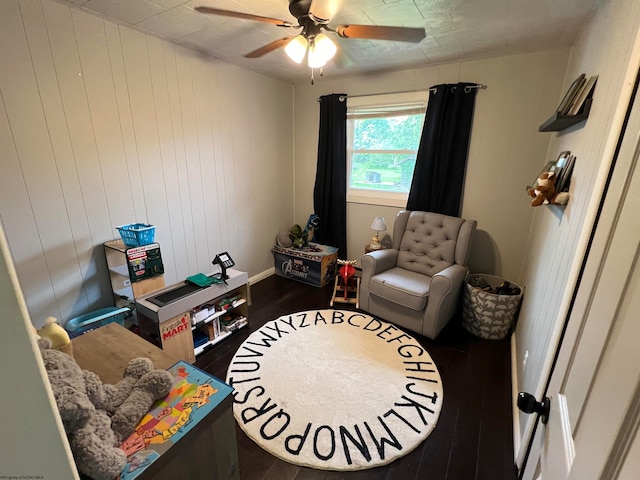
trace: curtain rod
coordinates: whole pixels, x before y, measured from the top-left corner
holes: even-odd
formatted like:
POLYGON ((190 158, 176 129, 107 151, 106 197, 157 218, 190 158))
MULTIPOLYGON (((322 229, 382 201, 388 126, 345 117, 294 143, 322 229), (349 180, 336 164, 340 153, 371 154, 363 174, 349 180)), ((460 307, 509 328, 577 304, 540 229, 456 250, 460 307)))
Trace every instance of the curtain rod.
MULTIPOLYGON (((343 102, 346 98, 353 98, 373 96, 396 94, 412 93, 419 92, 425 90, 404 90, 406 91, 401 91, 378 93, 371 94, 351 95, 341 95, 338 99, 343 102)), ((481 84, 475 84, 469 85, 464 89, 486 89, 488 86, 481 84)), ((432 88, 426 89, 430 92, 435 92, 437 89, 434 87, 430 87, 432 88)), ((318 97, 317 101, 320 102, 320 97, 318 97)))
MULTIPOLYGON (((471 84, 473 85, 469 85, 465 86, 465 92, 470 93, 468 92, 472 89, 486 89, 487 87, 486 85, 480 84, 471 84)), ((432 87, 427 90, 430 92, 434 92, 438 91, 436 87, 432 87)), ((452 88, 456 88, 455 84, 452 88)))

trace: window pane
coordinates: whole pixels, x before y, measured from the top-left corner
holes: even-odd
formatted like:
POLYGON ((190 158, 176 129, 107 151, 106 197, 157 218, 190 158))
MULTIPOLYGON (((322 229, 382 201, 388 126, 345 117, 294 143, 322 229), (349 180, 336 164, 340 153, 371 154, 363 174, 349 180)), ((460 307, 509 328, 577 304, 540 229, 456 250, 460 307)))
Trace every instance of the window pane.
POLYGON ((372 96, 348 99, 347 126, 348 143, 347 174, 348 178, 347 201, 367 204, 400 207, 404 206, 409 192, 424 120, 429 93, 425 91, 372 96))
POLYGON ((354 131, 353 146, 354 150, 412 150, 417 151, 418 148, 424 114, 415 114, 411 115, 400 115, 387 117, 356 119, 354 121, 354 131))
POLYGON ((409 193, 416 157, 415 153, 388 153, 354 152, 352 156, 352 166, 350 180, 350 187, 358 189, 368 189, 409 193))

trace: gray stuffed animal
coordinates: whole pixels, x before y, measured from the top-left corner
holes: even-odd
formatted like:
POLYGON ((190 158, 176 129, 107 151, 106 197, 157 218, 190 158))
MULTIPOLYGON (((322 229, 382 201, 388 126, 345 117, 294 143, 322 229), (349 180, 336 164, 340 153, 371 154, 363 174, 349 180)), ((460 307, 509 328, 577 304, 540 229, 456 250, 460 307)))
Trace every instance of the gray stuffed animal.
POLYGON ((147 412, 156 399, 164 397, 171 389, 173 382, 173 377, 167 371, 154 369, 153 364, 149 358, 139 357, 130 361, 123 374, 123 379, 115 385, 105 385, 104 388, 106 393, 103 407, 111 417, 111 427, 118 437, 120 443, 132 434, 138 422, 147 412))
POLYGON ((106 410, 111 417, 126 399, 139 380, 146 374, 154 370, 154 366, 150 359, 143 357, 139 357, 130 361, 123 373, 123 378, 117 384, 113 385, 105 384, 103 387, 106 393, 104 401, 100 407, 106 410))
POLYGON ((125 378, 116 385, 103 385, 98 376, 94 373, 81 369, 71 356, 58 350, 50 349, 51 343, 46 339, 38 339, 43 360, 65 430, 67 434, 76 465, 79 471, 95 480, 111 480, 120 474, 126 462, 126 456, 119 446, 134 430, 136 425, 147 412, 155 400, 164 397, 171 390, 173 378, 169 372, 162 370, 155 370, 150 359, 138 358, 131 361, 125 370, 125 378))

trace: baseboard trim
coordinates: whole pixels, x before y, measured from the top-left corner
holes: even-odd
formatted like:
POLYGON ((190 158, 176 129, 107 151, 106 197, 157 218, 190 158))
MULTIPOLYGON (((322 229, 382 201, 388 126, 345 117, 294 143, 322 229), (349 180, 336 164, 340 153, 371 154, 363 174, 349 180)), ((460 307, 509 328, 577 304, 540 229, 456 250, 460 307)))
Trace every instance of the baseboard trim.
POLYGON ((249 279, 250 284, 254 284, 271 276, 275 274, 275 267, 271 267, 271 268, 266 270, 251 277, 249 279))

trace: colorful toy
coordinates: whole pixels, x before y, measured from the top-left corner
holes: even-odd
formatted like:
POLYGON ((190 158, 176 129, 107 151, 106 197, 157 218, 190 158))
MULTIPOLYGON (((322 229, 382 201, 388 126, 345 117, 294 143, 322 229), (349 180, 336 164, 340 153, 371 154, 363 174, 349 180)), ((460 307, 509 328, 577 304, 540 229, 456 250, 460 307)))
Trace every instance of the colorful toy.
POLYGON ((356 305, 356 308, 359 308, 359 292, 360 278, 355 277, 356 270, 354 266, 357 262, 356 260, 344 260, 338 259, 337 262, 341 266, 335 279, 334 290, 330 306, 333 306, 334 302, 347 303, 351 303, 356 305))

